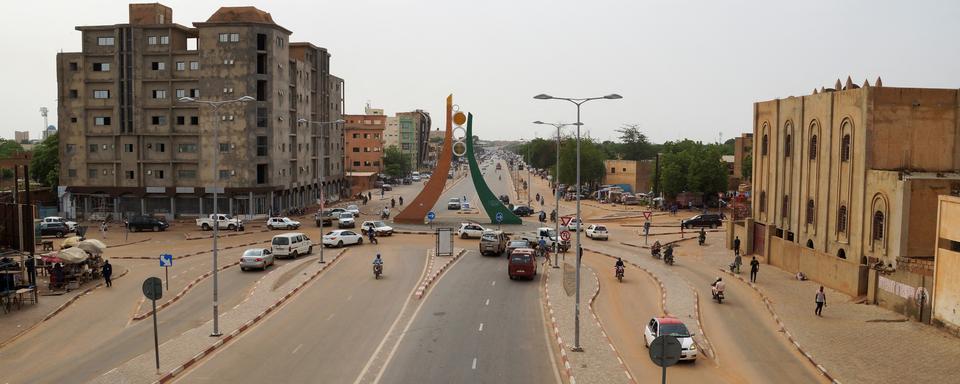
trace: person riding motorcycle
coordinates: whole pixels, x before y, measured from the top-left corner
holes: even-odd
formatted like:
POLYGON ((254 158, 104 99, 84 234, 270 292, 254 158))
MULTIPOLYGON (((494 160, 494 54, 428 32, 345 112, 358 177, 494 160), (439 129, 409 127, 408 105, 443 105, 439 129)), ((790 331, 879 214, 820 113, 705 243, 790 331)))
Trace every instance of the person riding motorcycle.
POLYGON ((655 242, 651 247, 651 255, 659 259, 661 250, 661 245, 659 241, 655 241, 655 242))
POLYGON ((382 274, 383 266, 383 261, 380 254, 378 253, 377 253, 375 258, 373 261, 374 274, 377 275, 382 274))
POLYGON ((673 246, 672 244, 668 244, 665 249, 663 258, 666 263, 671 264, 673 263, 673 246))
POLYGON ((698 238, 699 244, 699 245, 703 245, 705 241, 706 235, 705 230, 702 228, 701 227, 698 238))
POLYGON ((373 226, 369 226, 371 227, 367 228, 367 233, 369 240, 371 244, 378 244, 378 242, 376 238, 376 234, 374 229, 373 226))
POLYGON ((725 289, 725 283, 723 282, 721 277, 717 277, 717 279, 711 285, 712 294, 715 299, 719 296, 717 295, 722 295, 725 289))
POLYGON ((624 272, 625 266, 625 265, 621 258, 618 257, 616 262, 615 263, 615 271, 617 276, 622 276, 624 272))
POLYGON ((385 206, 381 214, 382 219, 388 219, 389 217, 390 211, 389 207, 385 206))

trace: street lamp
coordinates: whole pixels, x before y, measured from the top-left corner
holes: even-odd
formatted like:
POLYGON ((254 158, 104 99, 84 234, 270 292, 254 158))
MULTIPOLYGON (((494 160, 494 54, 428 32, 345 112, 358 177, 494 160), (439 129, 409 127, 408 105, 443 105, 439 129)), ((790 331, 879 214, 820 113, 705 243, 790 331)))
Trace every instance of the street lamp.
POLYGON ((213 243, 213 265, 212 269, 213 279, 213 330, 210 336, 214 337, 218 337, 222 335, 219 330, 218 311, 218 233, 219 224, 218 221, 218 205, 217 186, 219 177, 218 166, 219 138, 218 134, 221 117, 220 116, 220 108, 226 105, 256 101, 256 99, 250 96, 244 96, 237 99, 213 101, 214 100, 201 100, 191 97, 182 97, 178 99, 178 102, 202 104, 212 108, 215 114, 214 135, 213 140, 215 144, 213 152, 213 160, 212 164, 213 176, 212 180, 213 200, 213 212, 214 216, 212 241, 213 243))
MULTIPOLYGON (((560 252, 559 223, 559 191, 556 189, 559 182, 559 174, 560 166, 559 166, 561 134, 561 128, 568 126, 579 126, 583 123, 547 123, 537 120, 533 124, 554 126, 557 130, 556 143, 556 172, 554 182, 554 196, 556 205, 555 208, 555 229, 557 238, 554 241, 555 255, 558 256, 560 252)), ((559 257, 554 257, 554 268, 558 268, 559 257)))
POLYGON ((582 251, 580 231, 582 226, 580 197, 582 190, 580 172, 581 174, 580 153, 580 128, 582 124, 580 120, 580 109, 581 105, 589 101, 602 99, 611 100, 621 99, 622 96, 615 94, 610 94, 602 97, 582 98, 568 98, 556 97, 545 94, 534 95, 534 99, 541 100, 563 100, 568 101, 576 105, 577 111, 577 126, 576 167, 576 214, 577 224, 576 241, 577 245, 576 260, 576 296, 575 319, 575 339, 573 351, 582 351, 579 341, 580 331, 580 275, 582 251))
MULTIPOLYGON (((320 191, 320 213, 321 217, 320 228, 320 239, 321 243, 320 250, 320 264, 325 264, 324 258, 323 231, 323 211, 325 204, 324 187, 325 189, 324 180, 324 173, 326 166, 324 157, 325 155, 325 143, 320 145, 320 156, 319 177, 321 186, 320 191)), ((308 124, 312 125, 315 124, 321 126, 321 141, 323 141, 322 136, 322 126, 329 124, 340 124, 345 122, 345 120, 341 119, 329 122, 311 121, 302 118, 297 120, 297 124, 308 124)))

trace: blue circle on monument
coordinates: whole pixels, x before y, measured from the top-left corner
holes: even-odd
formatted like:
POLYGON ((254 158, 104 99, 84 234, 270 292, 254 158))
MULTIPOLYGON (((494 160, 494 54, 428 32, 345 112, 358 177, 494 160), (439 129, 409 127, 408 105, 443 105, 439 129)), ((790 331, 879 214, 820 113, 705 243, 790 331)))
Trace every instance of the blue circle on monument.
POLYGON ((436 214, 432 211, 431 211, 427 213, 427 218, 432 221, 433 220, 436 218, 436 214))
POLYGON ((495 216, 495 221, 496 219, 497 223, 502 223, 503 219, 503 213, 501 212, 497 212, 495 216))

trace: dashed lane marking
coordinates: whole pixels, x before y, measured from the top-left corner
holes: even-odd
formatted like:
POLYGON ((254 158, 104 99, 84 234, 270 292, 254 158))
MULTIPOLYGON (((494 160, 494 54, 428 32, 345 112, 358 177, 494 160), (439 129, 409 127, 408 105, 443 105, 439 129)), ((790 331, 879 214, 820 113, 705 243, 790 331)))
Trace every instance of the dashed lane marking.
POLYGON ((330 320, 334 317, 334 314, 331 314, 325 319, 329 321, 330 320))
POLYGON ((491 285, 494 286, 495 286, 496 282, 497 281, 492 281, 491 285))
POLYGON ((304 344, 299 344, 292 352, 291 354, 296 354, 303 345, 304 344))
POLYGON ((478 330, 478 332, 482 332, 483 330, 484 324, 482 323, 481 322, 478 330))
POLYGON ((472 370, 476 370, 477 366, 477 358, 473 358, 472 365, 472 370))
POLYGON ((490 300, 488 299, 486 299, 485 304, 485 306, 488 306, 490 302, 490 300))

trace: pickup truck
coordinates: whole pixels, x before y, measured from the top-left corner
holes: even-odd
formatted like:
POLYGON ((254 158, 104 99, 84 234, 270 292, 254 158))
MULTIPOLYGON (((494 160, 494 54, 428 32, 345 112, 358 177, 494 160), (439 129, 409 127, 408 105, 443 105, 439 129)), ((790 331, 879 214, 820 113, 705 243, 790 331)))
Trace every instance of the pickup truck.
MULTIPOLYGON (((535 232, 520 233, 515 239, 528 241, 533 246, 539 244, 540 239, 545 239, 547 246, 552 250, 558 239, 557 234, 554 228, 546 227, 540 227, 535 232)), ((570 242, 561 240, 559 245, 562 252, 566 252, 571 246, 570 242)))
POLYGON ((77 223, 73 221, 68 221, 62 217, 50 216, 51 217, 46 217, 42 219, 41 223, 63 223, 71 232, 76 230, 77 223))
POLYGON ((238 218, 234 218, 226 214, 212 214, 205 218, 200 218, 196 220, 196 225, 205 231, 213 229, 215 218, 219 229, 238 230, 236 229, 243 230, 244 228, 242 221, 238 218))

